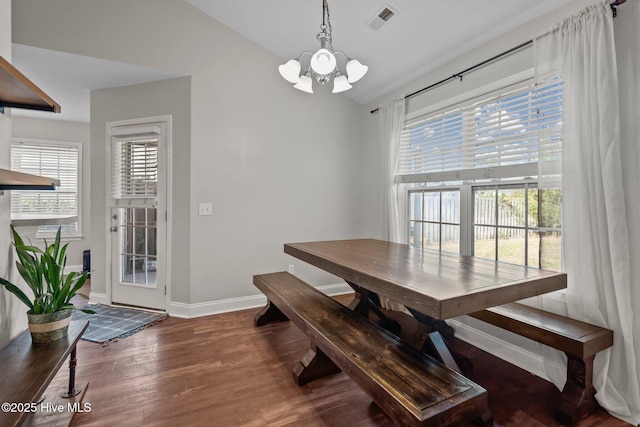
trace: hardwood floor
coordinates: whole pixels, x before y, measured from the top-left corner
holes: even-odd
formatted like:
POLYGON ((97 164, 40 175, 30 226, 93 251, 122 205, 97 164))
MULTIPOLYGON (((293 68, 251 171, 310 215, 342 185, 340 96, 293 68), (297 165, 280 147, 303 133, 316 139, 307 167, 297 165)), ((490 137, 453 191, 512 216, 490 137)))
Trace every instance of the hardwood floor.
MULTIPOLYGON (((292 378, 292 366, 308 350, 308 340, 290 321, 257 327, 252 324, 257 309, 187 320, 171 317, 160 323, 105 347, 83 340, 78 345, 77 381, 89 381, 89 387, 84 401, 91 405, 91 412, 76 413, 71 426, 390 426, 394 425, 364 393, 342 373, 314 381, 302 387, 296 386, 292 378)), ((474 362, 473 380, 488 390, 490 407, 494 414, 496 426, 560 426, 552 418, 552 407, 560 392, 551 384, 454 338, 454 346, 474 362)), ((585 420, 579 426, 629 426, 600 409, 585 420)), ((53 383, 64 389, 67 379, 66 369, 62 369, 53 383)), ((413 320, 402 317, 403 329, 410 334, 413 320)), ((347 303, 349 297, 339 297, 340 302, 347 303)))

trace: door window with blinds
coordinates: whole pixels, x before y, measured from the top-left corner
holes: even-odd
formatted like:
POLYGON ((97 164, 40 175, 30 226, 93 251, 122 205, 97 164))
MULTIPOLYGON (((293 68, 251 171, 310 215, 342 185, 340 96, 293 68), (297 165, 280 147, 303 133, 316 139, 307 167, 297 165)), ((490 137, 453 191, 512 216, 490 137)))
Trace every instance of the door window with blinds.
POLYGON ((37 237, 46 237, 54 234, 61 225, 64 237, 81 236, 80 217, 81 144, 42 141, 20 140, 14 140, 11 145, 11 168, 16 171, 58 179, 61 184, 53 190, 15 190, 11 192, 11 219, 32 220, 39 222, 51 222, 51 225, 38 225, 37 237))
POLYGON ((483 97, 477 97, 447 108, 407 120, 403 128, 396 182, 406 186, 408 193, 407 235, 409 243, 416 247, 437 249, 527 265, 558 269, 560 264, 560 187, 539 189, 539 161, 551 165, 560 162, 562 137, 562 105, 563 83, 558 77, 543 84, 527 84, 501 90, 483 97), (543 265, 540 249, 543 241, 551 248, 557 248, 556 253, 546 257, 543 265), (545 200, 552 200, 554 204, 541 202, 545 200))
MULTIPOLYGON (((157 256, 158 156, 158 148, 160 130, 153 127, 134 129, 136 133, 112 137, 111 162, 112 167, 111 182, 111 203, 113 207, 114 217, 118 224, 117 230, 118 236, 119 278, 120 282, 141 285, 156 285, 157 256)), ((133 130, 125 128, 122 132, 127 133, 133 130)))
POLYGON ((139 135, 120 137, 114 137, 112 153, 112 165, 113 169, 112 178, 112 200, 133 199, 153 199, 157 198, 158 158, 158 136, 154 134, 139 135))

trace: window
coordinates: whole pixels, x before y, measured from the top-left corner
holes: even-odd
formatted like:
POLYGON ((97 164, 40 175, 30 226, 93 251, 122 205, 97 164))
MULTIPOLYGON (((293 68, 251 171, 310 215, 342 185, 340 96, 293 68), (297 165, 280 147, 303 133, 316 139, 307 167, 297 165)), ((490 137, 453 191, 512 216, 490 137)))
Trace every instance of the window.
POLYGON ((407 229, 408 241, 412 246, 471 255, 513 263, 553 269, 560 269, 560 188, 548 188, 550 180, 545 178, 543 187, 538 176, 538 163, 552 164, 560 162, 562 126, 562 101, 563 83, 557 77, 543 85, 526 84, 503 89, 483 97, 476 97, 447 108, 407 120, 403 128, 397 182, 406 185, 408 201, 407 229))
POLYGON ((62 222, 63 235, 68 237, 81 235, 80 222, 80 204, 79 195, 81 178, 80 177, 81 145, 76 143, 68 143, 22 140, 13 140, 11 147, 11 168, 16 171, 58 179, 61 185, 54 190, 28 190, 11 192, 11 219, 25 219, 50 220, 52 224, 38 226, 37 237, 43 237, 53 235, 58 228, 57 222, 62 222), (77 219, 71 223, 65 223, 70 219, 77 219))
POLYGON ((409 198, 410 203, 409 212, 409 242, 411 246, 435 249, 447 252, 459 253, 460 239, 460 191, 456 189, 452 190, 411 190, 409 198))
POLYGON ((143 135, 135 137, 114 137, 114 144, 112 155, 112 199, 157 199, 158 157, 158 135, 143 135))
POLYGON ((135 283, 141 285, 156 285, 158 228, 157 217, 158 182, 158 147, 160 140, 160 127, 141 128, 112 129, 112 134, 123 131, 125 135, 112 135, 112 143, 111 204, 116 217, 119 218, 120 258, 120 280, 124 283, 135 283))

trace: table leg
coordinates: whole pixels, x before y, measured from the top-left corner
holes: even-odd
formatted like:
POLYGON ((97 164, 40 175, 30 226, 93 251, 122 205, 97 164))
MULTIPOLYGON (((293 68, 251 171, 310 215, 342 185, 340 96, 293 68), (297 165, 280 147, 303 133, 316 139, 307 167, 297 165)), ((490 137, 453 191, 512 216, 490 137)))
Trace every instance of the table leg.
POLYGON ((426 345, 430 348, 428 352, 430 354, 442 363, 451 369, 459 373, 462 373, 453 355, 449 346, 438 331, 428 333, 426 345))
POLYGON ((351 282, 345 281, 354 291, 354 300, 350 303, 348 308, 366 318, 368 318, 369 314, 369 300, 370 292, 366 289, 359 286, 351 282))
POLYGON ((75 396, 79 394, 81 390, 75 388, 75 374, 77 363, 76 350, 76 346, 74 345, 72 350, 70 354, 69 363, 69 378, 68 389, 66 393, 62 394, 62 398, 70 398, 75 396))
POLYGON ((329 375, 341 372, 340 368, 331 361, 313 342, 310 349, 301 361, 297 362, 294 368, 293 373, 294 379, 297 385, 301 386, 315 379, 329 375))
POLYGON ((424 353, 428 354, 447 366, 451 369, 468 376, 472 375, 473 371, 473 364, 469 359, 456 351, 450 346, 439 331, 434 331, 427 325, 421 322, 417 322, 417 328, 415 333, 409 343, 415 348, 424 353))
POLYGON ((354 300, 349 304, 348 308, 366 318, 369 319, 369 308, 378 317, 379 321, 377 324, 397 336, 399 336, 401 329, 401 325, 396 321, 386 316, 382 311, 379 305, 379 299, 377 294, 348 281, 347 282, 350 286, 355 291, 354 300))

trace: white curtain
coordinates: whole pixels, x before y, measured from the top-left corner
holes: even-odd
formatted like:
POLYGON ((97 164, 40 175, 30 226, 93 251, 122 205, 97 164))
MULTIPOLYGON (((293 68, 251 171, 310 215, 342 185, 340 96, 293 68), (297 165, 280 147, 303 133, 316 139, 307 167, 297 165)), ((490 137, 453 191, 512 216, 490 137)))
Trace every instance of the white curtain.
POLYGON ((379 109, 379 121, 380 126, 379 130, 381 149, 383 184, 384 221, 385 221, 387 234, 385 239, 395 242, 402 242, 404 234, 401 231, 399 214, 398 185, 394 181, 398 165, 401 133, 405 118, 405 101, 404 96, 399 96, 384 103, 379 109))
MULTIPOLYGON (((634 52, 618 64, 613 20, 609 2, 602 0, 561 23, 549 33, 536 39, 534 45, 537 75, 544 78, 555 71, 562 75, 565 85, 562 160, 562 245, 563 269, 568 274, 567 305, 569 317, 608 327, 614 331, 614 347, 596 355, 594 370, 594 385, 597 391, 596 399, 610 413, 635 425, 640 424, 640 334, 633 332, 639 330, 640 302, 639 294, 640 278, 640 206, 638 194, 640 181, 638 124, 640 120, 638 75, 638 35, 631 40, 628 34, 624 43, 634 52), (617 68, 624 63, 624 71, 617 68)), ((553 381, 560 387, 564 379, 562 374, 549 372, 553 381)), ((636 9, 621 8, 618 13, 637 13, 638 2, 629 2, 636 9)), ((629 27, 637 25, 637 19, 629 27)))
MULTIPOLYGON (((386 228, 386 240, 403 243, 406 239, 401 229, 399 209, 401 202, 399 198, 399 186, 395 182, 395 176, 397 172, 399 157, 401 133, 405 118, 405 108, 406 102, 403 94, 384 103, 379 109, 379 131, 381 154, 381 167, 383 179, 383 217, 386 228)), ((404 306, 380 295, 380 301, 383 308, 398 311, 406 311, 404 306)))

